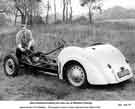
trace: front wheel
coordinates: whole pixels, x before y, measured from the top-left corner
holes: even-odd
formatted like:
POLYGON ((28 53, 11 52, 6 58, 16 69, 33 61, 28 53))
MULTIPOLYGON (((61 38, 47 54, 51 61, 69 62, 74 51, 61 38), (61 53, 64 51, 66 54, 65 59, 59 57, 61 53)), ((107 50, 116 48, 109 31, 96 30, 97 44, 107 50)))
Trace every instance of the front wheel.
POLYGON ((67 70, 67 79, 70 84, 75 87, 80 87, 84 86, 87 82, 86 74, 84 69, 81 65, 77 64, 73 64, 69 66, 67 70))
POLYGON ((13 77, 17 75, 19 70, 19 63, 17 58, 15 54, 14 53, 10 53, 12 54, 7 54, 9 55, 5 56, 3 65, 5 74, 8 76, 12 76, 13 77))

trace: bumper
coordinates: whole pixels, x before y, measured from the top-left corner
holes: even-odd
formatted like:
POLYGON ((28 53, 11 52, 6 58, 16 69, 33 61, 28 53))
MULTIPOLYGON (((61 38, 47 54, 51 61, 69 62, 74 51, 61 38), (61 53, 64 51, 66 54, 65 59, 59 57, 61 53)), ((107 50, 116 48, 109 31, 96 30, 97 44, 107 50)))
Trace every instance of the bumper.
POLYGON ((117 84, 123 82, 132 78, 133 77, 133 73, 131 71, 129 75, 126 75, 121 78, 120 78, 116 75, 112 74, 114 75, 101 75, 103 76, 100 75, 99 77, 99 74, 97 78, 97 75, 94 81, 92 81, 88 80, 90 84, 95 85, 104 85, 113 84, 117 84))

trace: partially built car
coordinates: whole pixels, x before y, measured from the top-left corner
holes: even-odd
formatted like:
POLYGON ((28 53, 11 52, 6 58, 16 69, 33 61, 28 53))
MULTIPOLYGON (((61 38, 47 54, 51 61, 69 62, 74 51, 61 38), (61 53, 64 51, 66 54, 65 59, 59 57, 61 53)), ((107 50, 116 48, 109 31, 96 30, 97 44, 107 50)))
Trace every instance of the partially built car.
POLYGON ((25 59, 23 60, 18 59, 15 52, 12 52, 6 55, 4 59, 3 65, 4 67, 4 71, 7 76, 11 76, 15 77, 19 74, 19 70, 23 65, 25 69, 26 68, 31 68, 34 70, 32 71, 41 72, 54 76, 56 76, 60 79, 68 81, 70 84, 76 87, 81 87, 87 85, 85 84, 99 85, 116 84, 127 80, 133 77, 133 75, 129 62, 120 51, 120 50, 110 44, 104 43, 99 43, 91 44, 93 45, 87 47, 69 46, 64 47, 64 43, 63 41, 59 41, 58 47, 57 47, 53 50, 47 53, 39 52, 30 53, 29 56, 23 58, 25 59), (56 59, 50 57, 49 55, 57 50, 61 50, 56 58, 56 59), (30 63, 27 59, 28 59, 32 60, 31 61, 30 63))

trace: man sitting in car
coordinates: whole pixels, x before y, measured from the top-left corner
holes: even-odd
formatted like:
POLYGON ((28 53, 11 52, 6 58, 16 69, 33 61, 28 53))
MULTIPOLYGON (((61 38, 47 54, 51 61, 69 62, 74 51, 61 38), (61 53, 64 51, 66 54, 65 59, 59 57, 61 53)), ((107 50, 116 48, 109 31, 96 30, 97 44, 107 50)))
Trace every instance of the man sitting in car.
POLYGON ((26 26, 27 25, 22 25, 22 27, 18 33, 17 32, 16 39, 16 46, 17 44, 16 52, 16 56, 20 59, 22 59, 22 55, 26 55, 28 51, 34 51, 34 41, 31 30, 27 29, 26 26))

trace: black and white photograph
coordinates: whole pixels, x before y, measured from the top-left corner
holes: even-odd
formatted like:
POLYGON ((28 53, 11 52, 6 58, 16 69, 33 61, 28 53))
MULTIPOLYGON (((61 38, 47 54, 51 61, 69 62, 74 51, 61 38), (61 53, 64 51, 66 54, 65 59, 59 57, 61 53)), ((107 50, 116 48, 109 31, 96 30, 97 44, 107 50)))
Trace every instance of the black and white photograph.
POLYGON ((135 0, 0 0, 0 101, 73 101, 135 101, 135 0))

